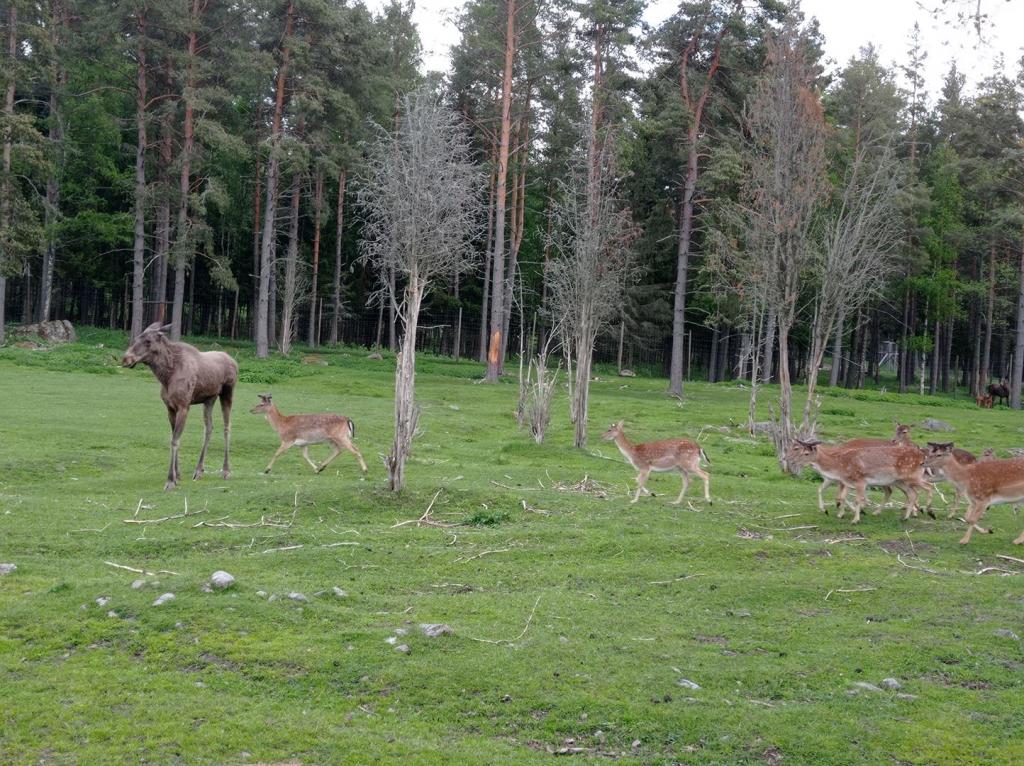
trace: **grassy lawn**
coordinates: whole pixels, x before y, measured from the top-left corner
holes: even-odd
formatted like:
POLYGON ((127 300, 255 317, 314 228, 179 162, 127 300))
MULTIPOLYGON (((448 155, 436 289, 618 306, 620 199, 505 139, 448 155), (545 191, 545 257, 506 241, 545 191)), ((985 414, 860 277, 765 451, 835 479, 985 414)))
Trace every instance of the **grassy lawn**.
MULTIPOLYGON (((240 347, 230 480, 218 477, 222 448, 219 407, 204 480, 190 480, 202 434, 201 408, 194 408, 181 447, 182 487, 164 494, 170 428, 149 369, 117 367, 125 336, 86 329, 79 344, 51 350, 0 349, 0 561, 18 566, 0 580, 0 764, 351 764, 550 764, 559 748, 580 748, 572 763, 679 764, 1024 764, 1024 643, 1024 601, 1024 565, 997 556, 1024 556, 1011 542, 1024 525, 1007 505, 988 512, 995 533, 958 547, 963 523, 923 517, 903 523, 895 506, 854 526, 816 511, 816 478, 781 476, 767 441, 718 427, 744 420, 747 392, 734 385, 689 384, 684 402, 665 397, 663 380, 602 376, 593 386, 590 449, 573 450, 564 391, 557 401, 547 443, 539 447, 514 424, 515 384, 479 385, 481 366, 421 356, 417 389, 423 412, 405 494, 390 495, 380 457, 391 445, 393 358, 373 362, 359 348, 321 352, 327 366, 277 359, 258 364, 240 347), (598 434, 621 417, 634 440, 698 435, 711 459, 713 507, 700 503, 700 482, 690 487, 691 506, 672 507, 679 478, 655 474, 648 485, 658 496, 628 504, 633 472, 598 434), (344 454, 317 477, 294 448, 266 475, 260 473, 279 442, 267 422, 247 411, 268 390, 284 413, 334 411, 353 417, 370 472, 364 481, 352 456, 344 454), (432 514, 455 527, 392 526, 422 514, 438 491, 432 514), (238 579, 227 592, 204 592, 211 573, 222 568, 238 579), (454 634, 427 639, 419 623, 448 623, 454 634), (900 690, 860 689, 888 677, 899 679, 900 690), (149 524, 124 523, 185 513, 191 516, 149 524), (165 591, 177 597, 163 606, 151 605, 165 591), (139 575, 106 562, 156 572, 139 575)), ((824 391, 821 416, 827 438, 890 434, 893 422, 938 417, 956 426, 956 444, 972 450, 1024 445, 1020 412, 978 410, 964 400, 824 391)))

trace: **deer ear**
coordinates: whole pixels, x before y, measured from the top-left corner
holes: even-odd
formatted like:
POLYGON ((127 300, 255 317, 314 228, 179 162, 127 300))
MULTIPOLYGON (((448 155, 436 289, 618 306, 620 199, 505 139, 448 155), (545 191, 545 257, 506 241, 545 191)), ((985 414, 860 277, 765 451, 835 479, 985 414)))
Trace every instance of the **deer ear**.
POLYGON ((624 425, 624 420, 621 420, 617 422, 616 426, 621 429, 624 425))

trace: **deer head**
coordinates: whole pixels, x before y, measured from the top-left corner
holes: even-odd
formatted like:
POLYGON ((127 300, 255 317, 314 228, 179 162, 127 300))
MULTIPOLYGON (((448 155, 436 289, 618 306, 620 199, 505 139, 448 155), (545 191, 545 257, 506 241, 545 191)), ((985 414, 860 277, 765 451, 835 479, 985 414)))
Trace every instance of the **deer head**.
POLYGON ((786 454, 785 462, 791 471, 798 474, 803 468, 814 460, 817 455, 817 448, 822 442, 815 440, 806 440, 794 439, 786 454))
POLYGON ((953 456, 954 442, 945 443, 929 442, 925 451, 924 467, 927 469, 941 469, 953 456))
POLYGON ((251 414, 259 414, 268 412, 273 406, 271 394, 259 394, 260 403, 253 407, 250 411, 251 414))
POLYGON ((910 442, 910 436, 911 426, 907 424, 902 424, 896 421, 895 435, 893 441, 896 443, 901 443, 905 444, 910 442))
POLYGON ((139 362, 146 363, 151 361, 159 350, 168 342, 165 333, 171 329, 171 324, 162 325, 158 322, 150 325, 139 335, 126 351, 121 361, 123 367, 134 368, 139 362))
POLYGON ((601 439, 608 441, 612 441, 624 435, 623 426, 625 421, 621 420, 616 423, 611 424, 609 428, 602 434, 601 439))

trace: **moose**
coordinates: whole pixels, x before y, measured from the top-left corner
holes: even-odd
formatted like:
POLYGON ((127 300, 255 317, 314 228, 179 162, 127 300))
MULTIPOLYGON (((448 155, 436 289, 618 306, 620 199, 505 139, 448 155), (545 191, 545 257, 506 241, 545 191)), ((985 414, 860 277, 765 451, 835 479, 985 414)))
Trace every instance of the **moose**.
POLYGON ((229 478, 230 420, 233 393, 238 377, 238 366, 234 359, 224 352, 214 351, 204 352, 187 343, 171 341, 165 334, 172 327, 158 322, 146 328, 134 341, 126 351, 121 362, 124 367, 133 368, 140 362, 148 366, 161 384, 161 397, 166 406, 172 431, 170 462, 165 491, 174 490, 180 479, 178 456, 180 438, 185 426, 190 407, 194 404, 204 404, 205 437, 193 477, 196 481, 203 476, 205 459, 213 428, 212 412, 215 401, 220 397, 224 426, 224 458, 222 477, 229 478))
POLYGON ((1005 406, 1008 406, 1010 393, 1007 379, 1003 378, 999 383, 992 383, 988 385, 987 390, 990 401, 997 400, 1005 406))

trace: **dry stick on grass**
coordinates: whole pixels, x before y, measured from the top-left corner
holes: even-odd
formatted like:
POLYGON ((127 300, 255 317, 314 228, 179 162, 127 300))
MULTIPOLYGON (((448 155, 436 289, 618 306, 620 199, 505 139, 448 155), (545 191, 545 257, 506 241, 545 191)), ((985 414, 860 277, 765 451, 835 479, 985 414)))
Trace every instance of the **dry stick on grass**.
POLYGON ((996 557, 1005 560, 1017 563, 1024 564, 1024 559, 1012 557, 1007 555, 997 554, 996 557))
POLYGON ((931 574, 943 576, 947 575, 949 573, 942 572, 925 567, 912 565, 902 561, 901 554, 897 554, 896 558, 903 566, 908 568, 926 572, 931 574))
POLYGON ((305 546, 302 544, 295 544, 297 545, 286 546, 275 548, 267 549, 262 551, 263 554, 269 553, 276 552, 293 550, 302 548, 305 546))
POLYGON ((667 585, 686 580, 703 575, 702 573, 696 573, 680 577, 675 578, 671 580, 661 581, 649 581, 648 584, 657 585, 667 585))
POLYGON ((828 600, 833 593, 855 593, 873 591, 878 589, 875 587, 860 587, 862 588, 844 589, 834 589, 829 591, 824 600, 828 600))
POLYGON ((108 561, 103 562, 109 566, 116 568, 150 576, 155 576, 159 574, 165 574, 169 575, 180 576, 180 573, 175 572, 168 570, 158 570, 155 572, 129 566, 123 565, 108 561))
POLYGON ((280 522, 272 520, 268 521, 265 516, 261 516, 261 521, 253 523, 242 523, 228 522, 221 520, 211 521, 213 522, 201 521, 191 526, 194 528, 206 527, 215 528, 241 528, 270 527, 287 529, 292 526, 293 519, 287 523, 280 522))
POLYGON ((542 596, 538 595, 524 627, 520 634, 510 640, 502 639, 495 640, 479 638, 468 636, 469 640, 496 645, 512 645, 526 634, 533 620, 537 607, 542 596))
POLYGON ((529 506, 525 500, 521 500, 522 507, 525 512, 534 513, 545 516, 550 516, 552 512, 548 510, 529 506))
POLYGON ((438 489, 427 508, 419 518, 395 523, 390 528, 400 527, 410 524, 415 524, 418 526, 424 525, 445 528, 461 526, 457 523, 437 521, 431 517, 431 512, 437 498, 443 490, 438 489))
POLYGON ((185 518, 191 516, 198 515, 207 511, 207 507, 197 511, 191 512, 188 509, 188 503, 187 498, 184 498, 185 512, 181 514, 172 515, 154 519, 140 519, 136 518, 138 512, 141 507, 141 499, 139 505, 136 510, 136 514, 130 519, 124 519, 122 522, 132 524, 152 524, 161 523, 171 520, 185 518))
POLYGON ((461 556, 455 559, 453 563, 468 563, 468 562, 486 555, 497 553, 506 552, 513 550, 510 548, 504 548, 502 549, 486 550, 480 553, 467 558, 461 556))

